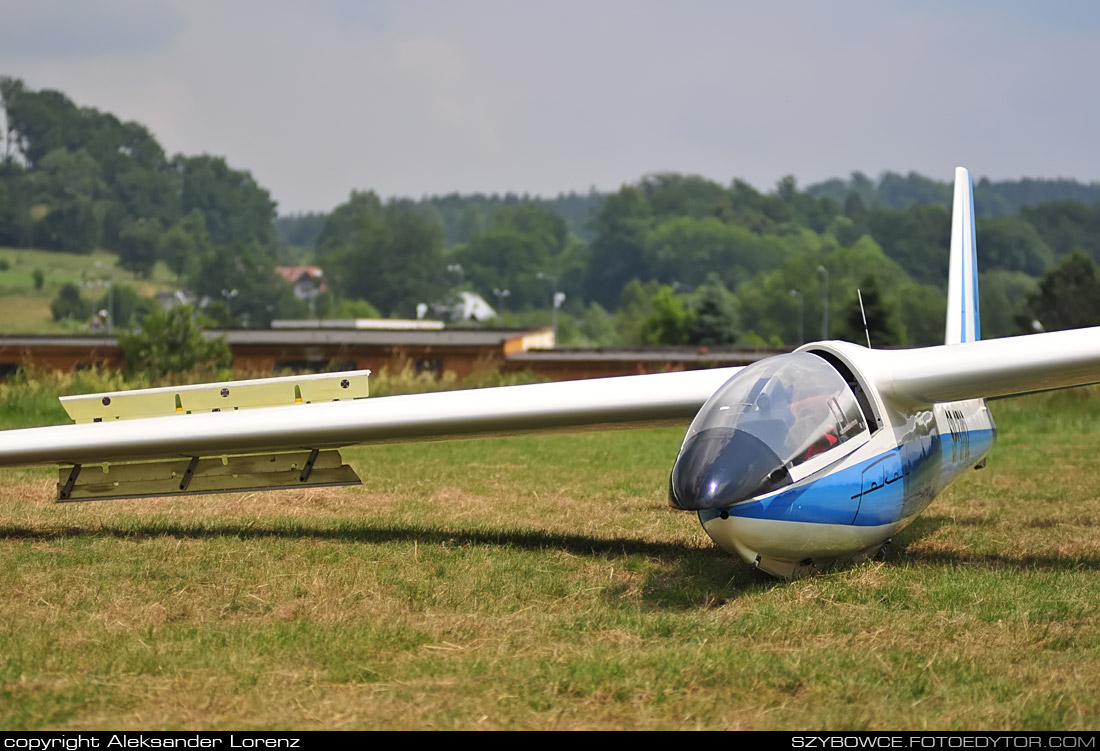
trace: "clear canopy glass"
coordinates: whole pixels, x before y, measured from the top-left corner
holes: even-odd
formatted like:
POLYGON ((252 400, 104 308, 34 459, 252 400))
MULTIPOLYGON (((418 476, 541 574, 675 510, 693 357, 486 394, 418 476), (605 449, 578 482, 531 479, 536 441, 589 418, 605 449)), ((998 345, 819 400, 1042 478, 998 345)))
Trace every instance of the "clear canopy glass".
POLYGON ((688 436, 713 428, 732 428, 753 435, 771 448, 786 466, 795 466, 863 432, 866 427, 853 392, 840 374, 820 357, 806 353, 795 354, 764 360, 747 367, 732 378, 714 395, 697 415, 689 429, 688 436))
POLYGON ((764 360, 742 369, 712 396, 693 420, 673 471, 671 492, 674 504, 684 508, 716 508, 765 493, 792 482, 789 470, 815 457, 835 450, 840 454, 844 443, 867 430, 855 396, 845 379, 823 359, 808 353, 794 353, 764 360))

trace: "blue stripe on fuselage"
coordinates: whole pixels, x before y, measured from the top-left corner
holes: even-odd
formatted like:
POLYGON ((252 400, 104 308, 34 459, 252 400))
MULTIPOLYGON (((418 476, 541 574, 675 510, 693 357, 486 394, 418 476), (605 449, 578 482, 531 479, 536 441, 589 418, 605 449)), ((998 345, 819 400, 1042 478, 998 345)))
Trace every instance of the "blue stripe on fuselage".
POLYGON ((916 443, 894 449, 857 464, 783 491, 767 499, 747 501, 726 509, 730 516, 811 523, 874 526, 895 522, 917 513, 957 476, 975 464, 991 447, 996 433, 989 429, 934 436, 938 446, 923 450, 916 443))
POLYGON ((976 250, 976 228, 974 222, 974 207, 972 182, 968 175, 968 182, 971 182, 971 188, 969 192, 970 202, 970 223, 971 247, 970 260, 973 308, 973 316, 975 328, 975 341, 981 340, 980 313, 980 304, 978 290, 978 276, 976 250))

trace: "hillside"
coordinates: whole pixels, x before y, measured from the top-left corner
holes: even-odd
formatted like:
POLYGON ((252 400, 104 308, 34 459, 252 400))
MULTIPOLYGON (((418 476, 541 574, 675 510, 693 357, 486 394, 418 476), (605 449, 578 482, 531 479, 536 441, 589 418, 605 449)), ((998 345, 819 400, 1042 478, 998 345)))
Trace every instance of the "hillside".
POLYGON ((108 280, 117 288, 128 287, 145 296, 175 288, 170 279, 170 274, 164 266, 157 268, 150 279, 137 279, 132 272, 119 268, 117 255, 102 250, 86 254, 8 248, 0 247, 0 333, 7 334, 87 332, 89 328, 87 321, 54 320, 49 306, 64 284, 80 285, 85 298, 96 300, 106 295, 108 280), (35 270, 41 270, 43 281, 41 288, 35 288, 35 270))

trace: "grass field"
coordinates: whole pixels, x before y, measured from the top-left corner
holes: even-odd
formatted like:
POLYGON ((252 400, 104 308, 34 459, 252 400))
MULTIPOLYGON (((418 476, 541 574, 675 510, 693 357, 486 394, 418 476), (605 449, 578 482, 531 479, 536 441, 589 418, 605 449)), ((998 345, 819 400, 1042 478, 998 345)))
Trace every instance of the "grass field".
POLYGON ((72 283, 85 286, 84 298, 97 300, 106 294, 106 281, 111 280, 114 284, 132 286, 142 295, 149 295, 172 287, 171 274, 163 264, 158 264, 150 280, 136 280, 131 273, 117 267, 117 256, 104 251, 81 254, 26 249, 0 248, 0 260, 8 265, 6 269, 0 268, 0 333, 9 334, 42 333, 63 333, 80 331, 87 322, 53 321, 49 305, 63 284, 72 283), (35 290, 33 274, 36 269, 43 271, 44 281, 42 289, 35 290))
POLYGON ((666 430, 366 448, 346 452, 365 480, 363 488, 66 505, 50 503, 54 475, 44 469, 3 471, 0 519, 0 729, 168 728, 403 729, 951 728, 1088 729, 1100 725, 1100 478, 1094 461, 1100 428, 1100 391, 1078 390, 994 403, 1002 437, 986 468, 954 486, 901 536, 891 558, 787 583, 760 577, 709 544, 693 516, 667 508, 663 488, 682 433, 666 430))

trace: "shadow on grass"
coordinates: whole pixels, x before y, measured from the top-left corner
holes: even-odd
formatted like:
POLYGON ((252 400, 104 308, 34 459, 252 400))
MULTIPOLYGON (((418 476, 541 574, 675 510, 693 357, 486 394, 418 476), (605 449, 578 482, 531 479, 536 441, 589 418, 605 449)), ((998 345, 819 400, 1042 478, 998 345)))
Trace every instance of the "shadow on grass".
POLYGON ((329 526, 294 523, 244 527, 227 524, 200 524, 145 522, 132 525, 72 526, 42 529, 0 525, 0 539, 51 541, 55 540, 108 538, 134 540, 163 538, 204 539, 231 538, 243 540, 258 539, 305 539, 367 544, 384 544, 416 541, 423 545, 488 545, 536 551, 561 550, 573 555, 623 559, 623 566, 629 565, 628 559, 640 557, 654 561, 658 565, 646 575, 642 593, 643 600, 661 608, 690 609, 715 607, 745 592, 766 589, 781 582, 754 571, 737 559, 716 548, 697 548, 670 543, 623 537, 597 537, 532 530, 489 530, 436 528, 413 525, 391 526, 383 528, 345 524, 329 526))

